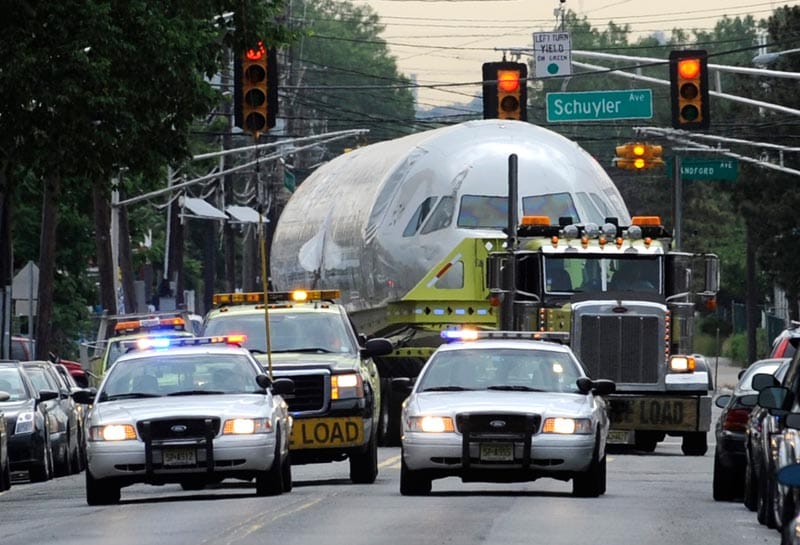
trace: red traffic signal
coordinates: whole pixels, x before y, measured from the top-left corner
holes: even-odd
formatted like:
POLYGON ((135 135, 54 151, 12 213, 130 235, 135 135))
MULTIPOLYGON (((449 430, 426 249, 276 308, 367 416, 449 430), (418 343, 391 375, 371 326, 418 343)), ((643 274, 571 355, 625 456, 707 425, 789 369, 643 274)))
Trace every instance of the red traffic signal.
POLYGON ((671 51, 670 56, 670 92, 672 116, 672 127, 679 129, 706 129, 710 126, 708 75, 707 70, 707 54, 705 50, 686 50, 684 51, 671 51))
POLYGON ((255 136, 275 126, 277 110, 277 85, 278 81, 277 66, 277 55, 275 49, 266 49, 263 43, 259 42, 256 48, 248 49, 235 61, 234 70, 234 95, 235 125, 241 128, 246 132, 255 136))
POLYGON ((504 61, 484 63, 482 68, 483 80, 483 119, 511 119, 527 121, 527 65, 523 63, 509 62, 504 61))

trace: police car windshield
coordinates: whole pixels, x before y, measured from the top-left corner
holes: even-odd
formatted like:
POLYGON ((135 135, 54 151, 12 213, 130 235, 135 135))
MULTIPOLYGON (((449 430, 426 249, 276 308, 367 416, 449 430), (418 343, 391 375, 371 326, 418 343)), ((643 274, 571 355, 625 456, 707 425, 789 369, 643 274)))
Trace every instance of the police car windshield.
POLYGON ((419 381, 418 392, 433 391, 484 390, 515 391, 578 392, 576 381, 581 375, 575 363, 567 353, 542 350, 507 348, 474 348, 476 349, 441 350, 432 357, 419 381))
POLYGON ((233 394, 252 393, 260 391, 255 379, 260 371, 247 356, 240 354, 204 354, 176 355, 166 352, 162 354, 143 353, 143 357, 119 360, 110 370, 108 377, 98 397, 99 401, 107 401, 124 398, 175 395, 210 394, 233 394))
MULTIPOLYGON (((275 312, 270 314, 270 335, 272 352, 299 352, 356 353, 356 348, 351 337, 346 330, 340 314, 327 312, 275 312)), ((214 336, 234 334, 246 334, 245 348, 264 353, 267 349, 265 324, 263 314, 240 315, 226 314, 208 320, 204 332, 204 336, 214 336)))

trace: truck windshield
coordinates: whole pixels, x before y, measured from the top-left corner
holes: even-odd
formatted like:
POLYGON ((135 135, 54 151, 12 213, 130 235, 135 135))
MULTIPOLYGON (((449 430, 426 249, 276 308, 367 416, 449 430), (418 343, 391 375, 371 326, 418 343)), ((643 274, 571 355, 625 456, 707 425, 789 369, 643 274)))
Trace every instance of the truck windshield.
POLYGON ((663 269, 661 256, 621 256, 610 257, 584 255, 575 257, 559 255, 557 256, 547 256, 544 261, 545 277, 545 289, 546 293, 625 291, 645 292, 663 294, 663 269))

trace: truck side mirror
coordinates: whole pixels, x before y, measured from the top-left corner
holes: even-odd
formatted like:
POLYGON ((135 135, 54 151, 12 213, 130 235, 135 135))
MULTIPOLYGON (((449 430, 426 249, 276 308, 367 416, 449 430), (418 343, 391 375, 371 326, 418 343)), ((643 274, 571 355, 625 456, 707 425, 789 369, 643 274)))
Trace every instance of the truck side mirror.
POLYGON ((719 257, 713 254, 708 254, 704 256, 705 260, 705 292, 711 294, 717 293, 719 289, 720 274, 719 265, 719 257))

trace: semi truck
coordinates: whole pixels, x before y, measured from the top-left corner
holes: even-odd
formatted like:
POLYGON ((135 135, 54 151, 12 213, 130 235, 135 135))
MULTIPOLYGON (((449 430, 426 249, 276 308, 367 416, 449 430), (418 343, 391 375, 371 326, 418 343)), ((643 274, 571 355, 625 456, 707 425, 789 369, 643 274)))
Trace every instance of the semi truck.
MULTIPOLYGON (((298 187, 281 214, 274 233, 270 255, 270 275, 275 289, 339 289, 350 317, 360 334, 391 339, 395 348, 391 354, 375 358, 381 378, 383 444, 399 444, 401 404, 426 359, 441 342, 440 331, 457 327, 496 328, 509 326, 502 314, 513 315, 520 308, 555 309, 552 304, 568 305, 572 293, 562 292, 556 300, 539 292, 522 290, 512 307, 492 283, 508 249, 508 217, 511 210, 519 217, 570 217, 577 226, 602 225, 611 217, 620 225, 631 225, 631 217, 615 185, 597 161, 577 144, 549 130, 523 122, 504 120, 479 120, 428 131, 364 147, 345 154, 320 167, 298 187), (519 174, 512 196, 507 182, 512 154, 519 174)), ((661 438, 661 429, 651 434, 617 433, 620 441, 661 438)), ((624 399, 613 410, 627 416, 624 399)), ((512 327, 540 326, 516 320, 512 327)))

